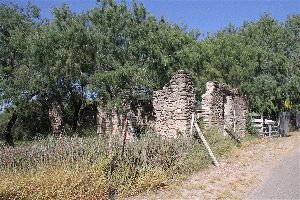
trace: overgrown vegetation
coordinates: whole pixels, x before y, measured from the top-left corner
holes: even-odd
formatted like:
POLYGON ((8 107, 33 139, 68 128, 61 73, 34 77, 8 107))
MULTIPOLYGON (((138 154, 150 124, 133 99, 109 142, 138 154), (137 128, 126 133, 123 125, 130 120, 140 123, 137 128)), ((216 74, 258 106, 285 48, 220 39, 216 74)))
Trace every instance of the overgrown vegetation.
POLYGON ((184 28, 157 18, 149 14, 144 6, 133 1, 130 7, 125 2, 117 3, 112 0, 101 0, 95 8, 79 14, 71 11, 67 5, 53 9, 53 19, 40 19, 38 7, 30 5, 26 8, 19 8, 12 5, 0 4, 0 58, 0 99, 3 110, 0 115, 0 126, 3 138, 8 144, 13 145, 13 140, 31 139, 39 135, 49 135, 51 129, 48 112, 52 105, 61 106, 63 127, 68 132, 82 132, 95 126, 93 117, 88 123, 83 123, 82 119, 86 110, 95 111, 94 106, 99 105, 106 109, 115 108, 124 113, 122 105, 143 100, 151 99, 152 91, 161 88, 179 68, 188 71, 195 84, 198 98, 203 94, 206 81, 217 81, 229 84, 240 89, 249 97, 250 109, 258 113, 275 116, 278 111, 299 109, 300 57, 299 37, 300 18, 299 14, 288 16, 285 22, 279 22, 266 13, 257 22, 246 22, 240 27, 230 26, 205 38, 199 38, 200 34, 195 30, 189 31, 184 28))
MULTIPOLYGON (((184 175, 192 173, 210 164, 211 160, 201 143, 193 138, 189 137, 180 137, 176 139, 166 139, 149 132, 148 134, 144 135, 139 139, 126 144, 124 151, 121 143, 117 138, 95 137, 84 138, 76 137, 62 137, 58 138, 50 137, 46 139, 37 140, 28 144, 24 144, 14 148, 10 147, 3 148, 0 152, 0 185, 1 183, 0 196, 1 199, 43 199, 47 198, 58 199, 71 199, 75 198, 86 199, 104 199, 118 195, 119 196, 131 195, 145 190, 158 188, 169 184, 180 175, 184 175)), ((205 134, 207 138, 218 158, 231 150, 235 145, 234 141, 230 140, 224 140, 222 136, 214 131, 210 131, 205 134)))
POLYGON ((257 127, 256 129, 253 125, 251 116, 248 116, 246 122, 246 129, 249 134, 254 135, 258 135, 258 132, 257 127))
MULTIPOLYGON (((0 198, 8 199, 105 199, 110 197, 128 195, 165 185, 181 174, 193 173, 211 162, 200 142, 192 138, 162 139, 154 134, 146 134, 126 145, 114 138, 110 138, 106 135, 93 137, 88 130, 95 132, 95 110, 97 105, 105 109, 117 108, 118 112, 126 114, 123 105, 151 99, 153 90, 160 89, 178 69, 185 69, 196 84, 197 99, 203 93, 206 81, 217 81, 237 87, 249 97, 250 107, 254 112, 272 114, 282 110, 300 109, 300 101, 300 45, 300 14, 290 16, 282 24, 268 15, 263 15, 257 22, 246 22, 240 28, 230 26, 206 38, 199 38, 200 34, 195 30, 191 31, 150 15, 142 4, 137 4, 134 0, 131 7, 123 2, 117 3, 112 0, 101 0, 95 8, 79 14, 71 11, 67 5, 53 9, 53 19, 40 19, 38 7, 30 5, 26 8, 20 8, 12 5, 0 4, 0 125, 1 137, 6 143, 0 151, 0 198), (49 112, 53 105, 60 106, 62 114, 63 135, 58 138, 51 136, 51 121, 49 112), (68 137, 69 133, 78 133, 81 137, 68 137), (36 137, 47 138, 36 141, 36 137)), ((209 142, 218 157, 225 154, 235 145, 234 141, 221 139, 217 132, 205 133, 209 142)))

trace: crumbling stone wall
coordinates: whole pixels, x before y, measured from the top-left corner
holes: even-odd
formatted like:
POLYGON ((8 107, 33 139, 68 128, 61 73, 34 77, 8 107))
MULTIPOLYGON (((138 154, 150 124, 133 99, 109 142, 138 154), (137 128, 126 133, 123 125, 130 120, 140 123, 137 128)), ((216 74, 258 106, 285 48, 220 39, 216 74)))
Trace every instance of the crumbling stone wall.
POLYGON ((62 118, 62 105, 56 102, 52 102, 54 103, 51 103, 50 108, 49 107, 48 113, 51 125, 52 133, 55 134, 61 134, 62 132, 63 119, 62 118))
MULTIPOLYGON (((194 86, 188 75, 185 71, 181 70, 171 78, 169 83, 164 86, 162 90, 154 91, 153 95, 152 104, 148 102, 144 105, 140 104, 136 102, 131 105, 126 105, 122 110, 128 110, 124 113, 120 113, 114 108, 107 110, 98 105, 96 119, 97 133, 103 133, 123 136, 126 131, 127 135, 126 138, 129 139, 136 135, 139 126, 144 126, 149 127, 151 125, 158 134, 169 137, 176 137, 178 132, 187 133, 190 129, 192 114, 196 112, 195 105, 195 91, 194 86)), ((217 127, 223 132, 225 136, 229 134, 224 129, 233 130, 237 136, 243 136, 246 131, 246 120, 248 112, 248 102, 246 96, 240 93, 237 89, 215 82, 208 82, 206 85, 206 93, 202 95, 202 99, 197 117, 202 117, 205 127, 217 127)))
POLYGON ((96 120, 96 130, 97 134, 107 134, 123 136, 126 131, 126 139, 132 139, 138 131, 137 129, 141 126, 145 126, 149 124, 149 118, 151 118, 150 113, 138 104, 134 106, 130 105, 123 106, 123 110, 127 110, 122 112, 115 107, 109 109, 104 107, 100 104, 97 105, 96 120))
POLYGON ((226 128, 230 130, 234 130, 238 136, 244 136, 246 129, 246 122, 248 111, 248 102, 246 96, 240 93, 237 89, 229 87, 229 86, 215 82, 207 82, 206 87, 206 93, 202 95, 202 99, 200 109, 200 118, 201 116, 206 127, 215 127, 219 128, 223 132, 225 136, 229 134, 225 131, 223 131, 226 128))
POLYGON ((185 71, 181 70, 176 74, 174 75, 168 84, 164 86, 162 90, 155 91, 153 95, 153 104, 155 119, 154 124, 154 128, 157 133, 169 137, 176 137, 178 132, 186 133, 190 127, 192 113, 195 111, 195 91, 194 86, 190 79, 185 71))
POLYGON ((97 134, 105 134, 103 133, 115 135, 120 135, 123 133, 124 123, 125 116, 117 111, 117 108, 115 107, 108 109, 109 108, 104 108, 101 104, 97 105, 96 124, 97 129, 96 130, 97 134))

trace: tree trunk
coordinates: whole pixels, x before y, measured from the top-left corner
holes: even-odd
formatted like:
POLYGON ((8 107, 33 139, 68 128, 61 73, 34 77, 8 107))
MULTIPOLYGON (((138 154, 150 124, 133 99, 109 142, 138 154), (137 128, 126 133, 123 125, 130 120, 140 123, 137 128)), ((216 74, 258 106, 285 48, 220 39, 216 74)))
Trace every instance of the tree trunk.
POLYGON ((50 108, 48 114, 49 114, 49 118, 51 123, 52 133, 56 135, 62 134, 63 119, 62 118, 62 105, 56 102, 52 102, 54 103, 51 103, 50 108))
POLYGON ((123 140, 122 149, 121 156, 123 156, 125 149, 125 148, 127 137, 128 122, 128 112, 125 116, 124 126, 124 130, 122 131, 124 131, 123 140))
POLYGON ((82 104, 82 99, 79 100, 79 101, 75 103, 74 113, 73 115, 73 119, 72 130, 75 131, 76 131, 78 127, 79 113, 83 103, 82 104))
POLYGON ((99 134, 104 134, 106 131, 106 122, 107 124, 106 117, 107 119, 106 115, 106 111, 104 109, 103 105, 100 103, 97 104, 96 115, 96 133, 99 134))
POLYGON ((6 127, 6 129, 4 133, 5 143, 10 146, 14 146, 14 143, 12 133, 12 129, 14 125, 15 124, 18 117, 18 115, 14 112, 11 117, 11 118, 8 123, 6 127))

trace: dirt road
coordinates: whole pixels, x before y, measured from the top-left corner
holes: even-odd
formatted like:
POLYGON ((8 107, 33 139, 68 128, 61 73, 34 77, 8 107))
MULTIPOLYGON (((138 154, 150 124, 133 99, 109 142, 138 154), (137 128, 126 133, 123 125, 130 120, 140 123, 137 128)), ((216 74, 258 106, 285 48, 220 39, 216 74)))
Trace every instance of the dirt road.
MULTIPOLYGON (((163 189, 155 193, 148 193, 129 199, 243 199, 250 198, 259 199, 268 198, 268 196, 259 196, 262 195, 269 195, 268 190, 273 190, 273 183, 270 189, 263 189, 268 186, 264 186, 265 180, 275 183, 281 180, 269 180, 269 177, 273 177, 272 172, 277 173, 283 168, 287 174, 282 174, 286 180, 274 190, 279 190, 284 185, 289 186, 296 183, 290 182, 288 177, 295 176, 297 175, 297 171, 290 174, 288 173, 296 170, 300 163, 291 164, 288 160, 286 164, 285 157, 291 154, 291 158, 287 157, 287 159, 297 159, 298 154, 293 157, 300 145, 300 132, 293 132, 290 137, 276 138, 271 140, 267 139, 258 139, 246 144, 241 148, 235 151, 227 158, 220 160, 220 168, 211 167, 193 175, 185 181, 183 181, 163 189), (259 189, 266 191, 263 194, 259 189), (281 165, 279 159, 283 159, 281 165)), ((295 192, 293 197, 297 197, 299 193, 295 192)), ((286 193, 291 193, 287 189, 286 193)), ((274 200, 277 196, 272 196, 274 200)), ((290 189, 294 192, 294 188, 290 189)), ((280 195, 280 191, 277 191, 280 195)))
POLYGON ((263 184, 259 187, 252 193, 248 197, 248 199, 279 199, 300 200, 300 146, 295 151, 288 155, 284 157, 272 171, 268 177, 263 180, 263 184))

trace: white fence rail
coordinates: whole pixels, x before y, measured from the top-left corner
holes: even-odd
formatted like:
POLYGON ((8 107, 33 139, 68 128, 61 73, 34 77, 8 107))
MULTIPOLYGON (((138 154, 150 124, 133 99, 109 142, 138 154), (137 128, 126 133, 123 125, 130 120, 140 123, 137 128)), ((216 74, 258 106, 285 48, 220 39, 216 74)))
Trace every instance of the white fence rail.
POLYGON ((274 136, 278 136, 279 132, 278 130, 278 126, 277 122, 276 122, 272 120, 266 119, 265 120, 263 116, 255 113, 252 113, 250 114, 251 118, 252 126, 257 129, 258 132, 260 136, 270 136, 270 137, 274 136))

